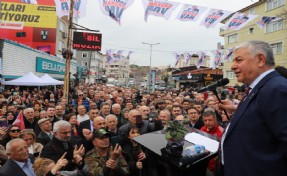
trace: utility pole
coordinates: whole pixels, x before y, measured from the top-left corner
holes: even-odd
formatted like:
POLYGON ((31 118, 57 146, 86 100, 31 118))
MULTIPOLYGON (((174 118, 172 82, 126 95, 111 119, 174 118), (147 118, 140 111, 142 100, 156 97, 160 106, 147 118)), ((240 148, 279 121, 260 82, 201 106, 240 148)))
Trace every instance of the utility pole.
POLYGON ((152 47, 153 45, 157 45, 161 43, 154 43, 154 44, 142 42, 142 44, 145 44, 150 45, 150 64, 149 69, 148 84, 148 92, 150 93, 151 92, 150 89, 151 89, 150 86, 152 85, 151 82, 151 68, 152 54, 152 47))
POLYGON ((74 0, 71 0, 70 3, 70 8, 68 26, 67 50, 66 55, 66 65, 65 69, 64 86, 64 93, 63 91, 64 96, 67 100, 68 101, 69 96, 70 78, 70 68, 72 56, 72 36, 73 20, 74 2, 74 0))

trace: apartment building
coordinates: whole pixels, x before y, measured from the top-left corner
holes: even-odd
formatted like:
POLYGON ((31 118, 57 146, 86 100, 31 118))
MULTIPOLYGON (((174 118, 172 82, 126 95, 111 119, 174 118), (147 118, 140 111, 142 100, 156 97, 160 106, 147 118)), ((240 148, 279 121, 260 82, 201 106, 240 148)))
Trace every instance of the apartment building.
MULTIPOLYGON (((281 17, 284 12, 286 13, 287 9, 286 0, 261 0, 257 2, 238 11, 238 12, 248 14, 254 14, 259 16, 250 22, 240 30, 222 30, 221 28, 219 35, 224 37, 225 42, 224 49, 232 48, 244 42, 251 40, 262 40, 269 43, 273 48, 274 53, 275 57, 275 64, 287 67, 287 35, 286 20, 286 16, 280 20, 275 20, 271 22, 266 24, 263 30, 259 28, 256 23, 262 16, 277 17, 281 17)), ((230 70, 232 62, 230 61, 224 63, 223 70, 224 77, 228 77, 230 81, 229 85, 233 85, 237 83, 235 75, 231 69, 230 70)), ((228 21, 228 18, 223 21, 224 22, 228 21)))

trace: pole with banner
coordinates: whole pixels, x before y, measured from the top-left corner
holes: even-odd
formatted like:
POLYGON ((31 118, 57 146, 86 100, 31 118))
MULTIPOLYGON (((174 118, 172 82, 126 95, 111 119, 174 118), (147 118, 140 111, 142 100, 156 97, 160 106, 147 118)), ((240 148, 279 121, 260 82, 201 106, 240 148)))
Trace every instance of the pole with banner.
POLYGON ((152 92, 155 92, 156 78, 156 70, 151 70, 151 74, 152 88, 152 92))
POLYGON ((72 57, 72 50, 71 52, 72 46, 72 38, 73 18, 74 0, 71 0, 70 6, 69 19, 68 37, 67 42, 67 46, 66 53, 63 54, 66 54, 66 64, 65 71, 64 84, 64 88, 63 95, 67 100, 68 102, 69 95, 70 77, 70 65, 72 57))

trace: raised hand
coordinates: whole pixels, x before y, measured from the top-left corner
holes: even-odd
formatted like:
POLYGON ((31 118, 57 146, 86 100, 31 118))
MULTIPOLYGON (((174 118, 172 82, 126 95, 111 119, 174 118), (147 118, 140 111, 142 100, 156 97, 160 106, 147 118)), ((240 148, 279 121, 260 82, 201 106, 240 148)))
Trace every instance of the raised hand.
POLYGON ((141 161, 145 159, 146 157, 145 153, 141 151, 138 155, 138 160, 141 161))
POLYGON ((61 168, 67 165, 68 161, 69 160, 65 159, 67 152, 65 152, 57 162, 53 168, 52 167, 51 173, 55 175, 56 175, 57 172, 61 170, 61 168))
POLYGON ((111 169, 115 169, 117 165, 116 166, 116 161, 112 159, 109 159, 108 161, 107 159, 106 166, 107 167, 111 169))
POLYGON ((138 161, 137 163, 136 161, 136 165, 137 169, 142 169, 143 167, 143 166, 142 162, 138 161))
POLYGON ((116 144, 116 147, 115 145, 114 150, 111 146, 110 149, 110 157, 111 155, 110 159, 115 160, 119 159, 118 158, 121 154, 122 150, 120 145, 118 144, 116 144))
POLYGON ((78 155, 82 157, 85 153, 85 149, 83 145, 81 145, 78 149, 77 144, 74 148, 73 155, 74 160, 76 156, 77 158, 78 155))
POLYGON ((91 140, 92 138, 93 132, 92 134, 91 130, 87 129, 83 129, 82 131, 83 135, 84 136, 86 140, 91 140))

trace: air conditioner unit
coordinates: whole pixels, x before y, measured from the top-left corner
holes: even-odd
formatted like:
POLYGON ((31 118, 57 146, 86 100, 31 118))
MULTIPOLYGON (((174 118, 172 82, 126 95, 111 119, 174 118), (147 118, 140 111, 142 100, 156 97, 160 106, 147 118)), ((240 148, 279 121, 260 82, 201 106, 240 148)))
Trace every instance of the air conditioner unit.
POLYGON ((68 36, 69 35, 65 32, 62 32, 62 36, 63 38, 67 38, 68 36))

